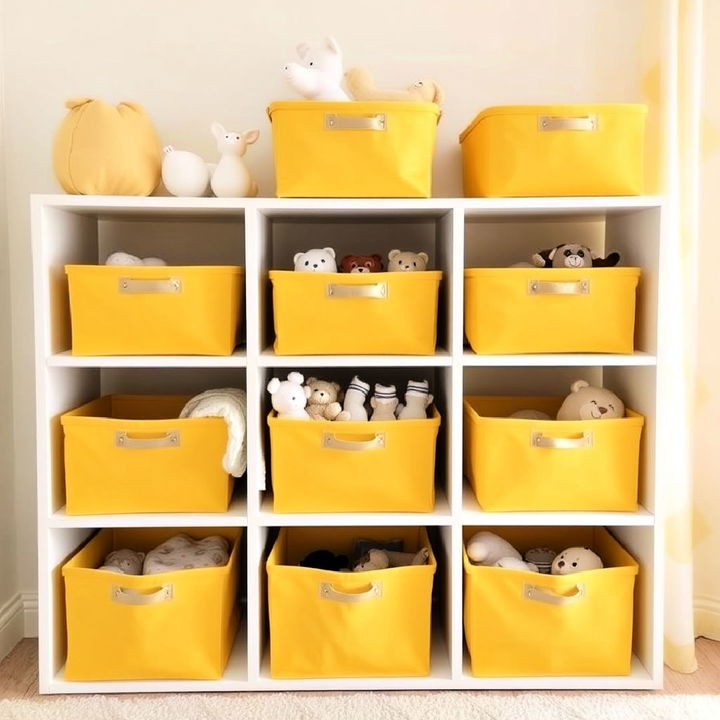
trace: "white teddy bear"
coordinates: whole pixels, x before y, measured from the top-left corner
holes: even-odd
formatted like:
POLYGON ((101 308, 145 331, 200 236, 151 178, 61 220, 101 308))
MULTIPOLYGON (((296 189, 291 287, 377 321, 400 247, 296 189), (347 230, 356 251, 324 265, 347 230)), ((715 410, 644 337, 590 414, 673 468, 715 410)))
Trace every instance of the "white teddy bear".
POLYGON ((305 408, 311 391, 309 387, 303 387, 304 381, 303 374, 296 372, 290 372, 286 381, 281 381, 277 378, 272 378, 267 385, 267 389, 271 396, 272 407, 277 413, 278 417, 294 419, 311 419, 305 408))
POLYGON ((398 249, 392 249, 388 255, 388 271, 425 271, 429 257, 425 252, 418 253, 407 251, 401 251, 398 249))
POLYGON ((328 247, 320 249, 315 248, 303 253, 296 253, 293 259, 295 271, 304 272, 337 272, 337 266, 335 256, 335 252, 333 248, 328 247))
POLYGON ((333 101, 350 101, 349 97, 341 87, 343 76, 342 56, 338 45, 332 37, 327 37, 324 41, 318 44, 302 43, 296 47, 301 63, 292 62, 288 63, 284 66, 284 71, 289 84, 300 94, 308 100, 333 101))

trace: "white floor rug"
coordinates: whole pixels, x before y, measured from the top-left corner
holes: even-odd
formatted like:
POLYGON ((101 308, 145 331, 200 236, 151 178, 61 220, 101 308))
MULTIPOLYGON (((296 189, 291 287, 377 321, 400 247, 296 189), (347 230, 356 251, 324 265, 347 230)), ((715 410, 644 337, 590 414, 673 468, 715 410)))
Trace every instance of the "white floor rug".
POLYGON ((113 696, 76 696, 0 701, 0 720, 231 720, 411 720, 417 718, 436 720, 708 720, 720 717, 720 696, 601 692, 588 693, 530 692, 443 692, 282 693, 196 694, 113 696))

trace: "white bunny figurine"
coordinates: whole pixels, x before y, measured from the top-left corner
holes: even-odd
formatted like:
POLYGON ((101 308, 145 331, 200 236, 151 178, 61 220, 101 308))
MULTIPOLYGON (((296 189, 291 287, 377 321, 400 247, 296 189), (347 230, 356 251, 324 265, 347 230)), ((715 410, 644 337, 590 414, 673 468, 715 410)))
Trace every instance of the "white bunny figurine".
POLYGON ((259 136, 259 130, 250 130, 239 133, 227 131, 218 121, 211 124, 211 130, 217 141, 217 147, 221 157, 217 166, 212 175, 210 183, 213 193, 218 197, 253 197, 257 195, 258 189, 242 159, 248 145, 256 142, 259 136))

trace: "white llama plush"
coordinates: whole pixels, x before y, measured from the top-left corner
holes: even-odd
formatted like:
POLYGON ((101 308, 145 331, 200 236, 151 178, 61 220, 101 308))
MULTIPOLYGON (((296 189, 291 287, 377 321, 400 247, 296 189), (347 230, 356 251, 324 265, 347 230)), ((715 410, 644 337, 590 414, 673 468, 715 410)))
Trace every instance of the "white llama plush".
POLYGON ((343 78, 342 55, 336 41, 331 37, 327 37, 324 41, 318 44, 302 43, 296 47, 301 63, 293 62, 287 63, 284 67, 285 74, 290 85, 300 94, 308 100, 337 101, 349 101, 350 99, 341 86, 343 78))

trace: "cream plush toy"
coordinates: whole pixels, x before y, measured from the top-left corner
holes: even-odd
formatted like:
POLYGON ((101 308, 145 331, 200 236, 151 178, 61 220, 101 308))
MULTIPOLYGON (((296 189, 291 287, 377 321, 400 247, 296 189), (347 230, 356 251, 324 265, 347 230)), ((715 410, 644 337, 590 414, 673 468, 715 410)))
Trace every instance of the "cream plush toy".
POLYGON ((103 564, 99 569, 123 574, 134 575, 140 575, 143 571, 143 562, 145 558, 145 553, 125 548, 110 552, 105 559, 103 564))
POLYGON ((330 247, 319 249, 312 249, 302 253, 296 253, 293 258, 294 266, 294 270, 300 272, 337 272, 336 256, 334 249, 330 247))
POLYGON ((426 270, 427 264, 429 257, 425 252, 418 253, 407 251, 401 251, 398 249, 392 249, 388 255, 388 271, 422 271, 426 270))
POLYGON ((589 548, 585 547, 571 547, 566 549, 554 558, 551 568, 551 574, 556 575, 565 575, 583 571, 599 569, 604 567, 603 563, 600 557, 589 548))
POLYGON ((308 100, 331 101, 349 101, 350 99, 341 86, 343 78, 342 57, 340 49, 333 37, 327 37, 321 43, 313 44, 304 42, 297 46, 297 52, 300 58, 300 63, 293 62, 287 63, 284 67, 285 76, 289 83, 297 92, 308 100))
POLYGON ((248 145, 255 143, 259 136, 259 130, 248 130, 240 133, 228 131, 218 122, 212 122, 211 131, 217 142, 217 149, 221 156, 217 166, 213 171, 210 183, 213 193, 218 197, 255 197, 258 193, 257 183, 253 180, 242 158, 246 151, 248 145))
POLYGON ((545 420, 550 420, 552 419, 547 413, 540 411, 532 409, 522 409, 524 410, 519 410, 513 413, 508 417, 518 419, 545 420))
POLYGON ((307 411, 312 420, 335 420, 340 413, 342 408, 338 400, 340 393, 340 385, 335 382, 328 382, 311 377, 306 380, 306 388, 310 388, 310 393, 308 397, 307 411))
POLYGON ((343 408, 336 418, 337 421, 368 421, 368 416, 365 406, 365 402, 370 389, 370 385, 362 380, 356 375, 351 381, 345 393, 343 408))
POLYGON ((345 74, 346 85, 354 100, 359 101, 410 101, 433 102, 439 105, 443 102, 443 93, 439 86, 432 80, 418 80, 405 89, 399 89, 381 90, 376 87, 372 74, 366 67, 350 68, 345 74))
POLYGON ((416 553, 395 551, 380 549, 371 549, 363 556, 353 568, 353 572, 385 569, 392 567, 398 567, 414 565, 426 565, 429 557, 429 549, 424 547, 416 553))
POLYGON ((305 409, 310 392, 310 387, 303 387, 304 379, 303 374, 296 372, 290 372, 286 381, 281 381, 277 378, 272 378, 267 385, 267 389, 271 396, 272 407, 280 418, 299 419, 310 419, 310 415, 305 409))
POLYGON ((508 542, 496 534, 488 531, 481 531, 476 533, 470 538, 466 544, 466 552, 472 563, 488 566, 496 565, 500 561, 509 558, 522 561, 520 553, 508 542))
POLYGON ((562 404, 557 414, 557 420, 579 420, 624 418, 625 414, 625 407, 619 397, 609 390, 592 386, 586 380, 578 380, 571 384, 571 391, 562 404))
POLYGON ((433 395, 429 393, 429 384, 427 380, 417 381, 409 380, 405 394, 405 404, 398 404, 397 411, 397 417, 399 420, 418 419, 427 419, 427 408, 433 403, 433 395))
POLYGON ((165 266, 166 262, 160 258, 154 257, 147 257, 143 258, 127 253, 119 251, 121 252, 115 252, 109 255, 105 262, 105 265, 114 266, 137 266, 141 265, 152 266, 165 266))
POLYGON ((370 421, 389 420, 396 420, 395 412, 398 405, 398 400, 396 394, 396 388, 394 385, 386 386, 376 383, 374 393, 370 401, 370 405, 374 409, 370 421))

